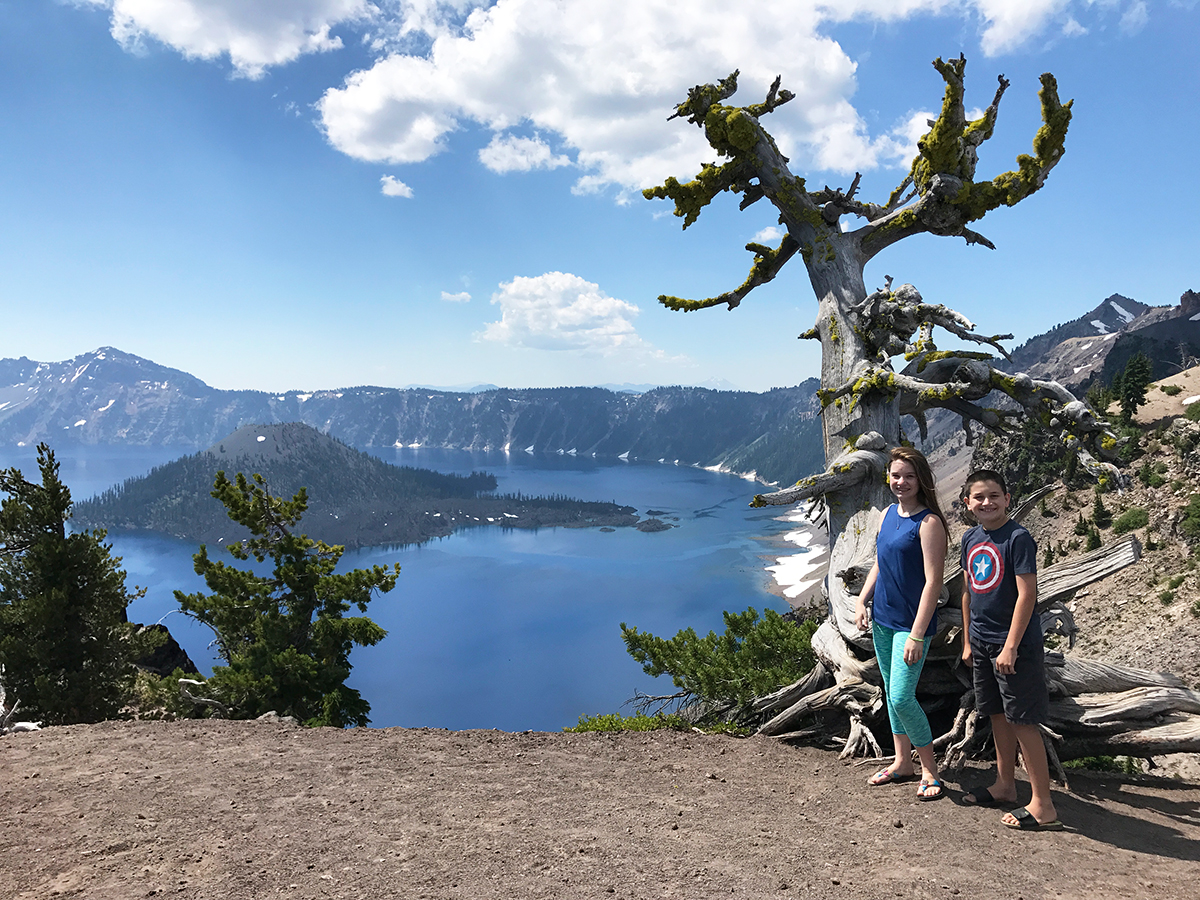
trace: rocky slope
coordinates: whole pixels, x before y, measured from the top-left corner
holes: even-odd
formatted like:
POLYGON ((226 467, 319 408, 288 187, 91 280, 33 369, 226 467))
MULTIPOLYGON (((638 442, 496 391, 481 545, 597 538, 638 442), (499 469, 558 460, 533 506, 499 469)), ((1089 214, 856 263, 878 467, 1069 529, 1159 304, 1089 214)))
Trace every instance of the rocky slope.
POLYGON ((1115 293, 1087 314, 1029 340, 1012 352, 1013 368, 1040 378, 1053 379, 1078 392, 1084 390, 1094 382, 1109 383, 1135 353, 1142 352, 1152 359, 1153 377, 1161 378, 1184 367, 1181 355, 1200 356, 1200 295, 1190 290, 1182 294, 1179 306, 1151 307, 1115 293))
POLYGON ((766 481, 792 481, 817 469, 822 462, 819 410, 815 397, 816 380, 762 394, 677 387, 658 388, 643 394, 617 393, 599 388, 501 389, 472 393, 368 387, 278 393, 216 390, 193 376, 111 348, 104 348, 60 363, 37 363, 24 358, 0 360, 0 443, 146 444, 207 446, 247 423, 303 422, 355 447, 414 446, 555 453, 665 460, 757 473, 766 481))

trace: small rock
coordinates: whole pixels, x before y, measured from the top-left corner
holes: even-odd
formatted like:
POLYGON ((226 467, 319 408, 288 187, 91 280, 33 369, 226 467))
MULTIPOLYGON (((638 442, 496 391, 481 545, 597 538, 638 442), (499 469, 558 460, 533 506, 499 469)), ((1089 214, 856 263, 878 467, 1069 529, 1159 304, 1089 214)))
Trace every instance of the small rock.
POLYGON ((902 828, 904 824, 900 818, 896 818, 894 822, 894 827, 898 828, 902 828))

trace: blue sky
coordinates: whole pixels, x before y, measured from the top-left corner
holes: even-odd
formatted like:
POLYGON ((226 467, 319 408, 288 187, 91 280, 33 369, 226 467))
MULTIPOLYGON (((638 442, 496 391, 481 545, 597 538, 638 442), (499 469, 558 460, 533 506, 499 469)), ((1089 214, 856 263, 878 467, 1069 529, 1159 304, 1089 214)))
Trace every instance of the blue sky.
POLYGON ((800 260, 730 313, 721 308, 684 316, 657 306, 656 295, 709 296, 740 284, 752 260, 742 246, 776 223, 765 201, 740 214, 732 197, 719 197, 685 234, 665 203, 644 201, 638 189, 672 175, 688 180, 710 155, 693 127, 665 120, 690 85, 742 70, 738 103, 758 102, 775 73, 799 97, 766 121, 811 187, 845 185, 862 170, 862 197, 881 201, 904 174, 920 124, 940 103, 942 82, 929 63, 936 56, 967 55, 967 106, 987 106, 1001 72, 1011 80, 994 139, 983 147, 978 175, 991 178, 1028 149, 1038 122, 1037 76, 1048 69, 1075 106, 1066 155, 1039 193, 978 223, 997 251, 924 235, 888 249, 867 268, 868 287, 890 275, 963 312, 988 333, 1013 331, 1017 342, 1086 311, 1113 292, 1159 306, 1200 285, 1197 221, 1200 71, 1193 63, 1200 30, 1195 0, 861 0, 726 3, 715 0, 502 0, 494 4, 429 0, 0 0, 0 294, 5 310, 0 356, 59 361, 107 344, 191 372, 216 387, 274 390, 487 382, 516 387, 618 382, 698 384, 717 380, 755 391, 817 375, 818 347, 794 337, 811 325, 817 307, 800 260))

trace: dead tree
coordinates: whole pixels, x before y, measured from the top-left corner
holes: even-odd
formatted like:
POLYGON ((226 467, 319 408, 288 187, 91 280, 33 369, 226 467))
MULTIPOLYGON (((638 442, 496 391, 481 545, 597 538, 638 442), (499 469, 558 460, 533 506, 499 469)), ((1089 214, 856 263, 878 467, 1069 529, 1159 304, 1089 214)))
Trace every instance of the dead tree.
POLYGON ((16 714, 20 703, 15 698, 9 707, 3 679, 3 667, 0 665, 0 736, 11 733, 18 733, 40 730, 40 723, 27 721, 15 721, 16 714))
MULTIPOLYGON (((704 164, 694 180, 683 184, 672 177, 643 195, 672 200, 686 230, 717 195, 726 191, 741 195, 741 209, 765 198, 777 209, 785 234, 777 247, 747 243, 754 260, 747 278, 738 288, 700 301, 660 295, 664 306, 685 312, 723 305, 733 311, 756 286, 772 281, 791 258, 802 258, 818 302, 816 324, 801 336, 822 342, 821 399, 826 470, 786 489, 755 497, 754 505, 792 504, 806 499, 824 504, 830 539, 830 574, 825 583, 830 613, 813 638, 814 650, 835 685, 812 681, 807 697, 790 697, 813 708, 837 705, 850 715, 851 731, 844 754, 877 750, 863 717, 877 722, 880 706, 872 701, 870 688, 878 683, 869 634, 854 627, 854 599, 872 563, 878 518, 892 500, 883 476, 889 449, 902 442, 901 416, 911 416, 923 434, 928 409, 947 409, 960 416, 970 438, 973 425, 1003 432, 1028 417, 1059 434, 1084 468, 1102 481, 1121 477, 1113 464, 1120 442, 1085 404, 1056 382, 1007 373, 992 365, 1009 335, 978 336, 971 320, 944 305, 927 303, 910 284, 867 292, 862 272, 868 261, 895 242, 924 232, 994 248, 989 240, 969 226, 999 206, 1012 206, 1038 190, 1063 155, 1072 102, 1061 103, 1053 75, 1041 75, 1042 126, 1033 138, 1033 153, 1019 155, 1014 169, 989 180, 976 180, 977 148, 993 134, 1000 101, 1009 83, 1002 75, 990 106, 978 120, 967 120, 964 104, 964 58, 932 63, 946 85, 941 111, 922 140, 907 175, 882 205, 858 199, 859 175, 847 189, 811 189, 794 173, 760 119, 793 98, 776 77, 763 102, 741 107, 724 103, 737 91, 737 71, 718 83, 693 87, 673 115, 701 128, 721 161, 704 164), (939 350, 934 342, 935 327, 992 351, 939 350), (907 363, 897 372, 891 361, 899 355, 907 363), (983 403, 993 393, 1009 400, 983 403), (843 230, 843 217, 857 221, 843 230)), ((961 696, 964 687, 956 676, 931 665, 929 679, 943 678, 947 695, 961 696)), ((951 636, 929 652, 956 655, 951 636)))

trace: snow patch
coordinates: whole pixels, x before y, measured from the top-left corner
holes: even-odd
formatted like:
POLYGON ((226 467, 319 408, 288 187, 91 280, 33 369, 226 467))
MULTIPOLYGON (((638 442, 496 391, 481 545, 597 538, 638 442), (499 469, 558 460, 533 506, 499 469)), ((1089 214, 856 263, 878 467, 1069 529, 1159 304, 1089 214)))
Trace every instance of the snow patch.
POLYGON ((1198 313, 1189 318, 1189 321, 1200 321, 1200 313, 1198 313))
POLYGON ((1094 342, 1088 342, 1088 343, 1084 345, 1079 350, 1084 351, 1088 349, 1092 346, 1094 342))
POLYGON ((1077 374, 1087 366, 1077 366, 1073 368, 1073 374, 1077 374))
POLYGON ((1124 321, 1127 324, 1132 321, 1135 317, 1134 315, 1116 303, 1111 301, 1109 304, 1124 321))
POLYGON ((1116 337, 1117 333, 1113 332, 1106 335, 1102 340, 1110 340, 1116 337))
POLYGON ((1200 400, 1200 395, 1194 395, 1184 399, 1182 402, 1185 407, 1200 400))
POLYGON ((1 404, 0 405, 0 410, 2 410, 8 406, 10 405, 10 401, 7 401, 1 404))
POLYGON ((821 525, 809 519, 798 505, 782 520, 797 524, 799 528, 786 534, 784 539, 797 546, 799 552, 789 556, 777 557, 777 565, 765 567, 772 575, 793 608, 802 608, 819 601, 821 585, 828 571, 829 557, 829 544, 827 535, 821 525))
POLYGON ((78 427, 86 424, 87 420, 85 419, 81 419, 76 422, 75 422, 73 427, 78 427))
POLYGON ((1096 328, 1100 334, 1108 334, 1109 332, 1108 326, 1102 320, 1092 320, 1088 323, 1096 328))
POLYGON ((86 370, 90 364, 86 364, 77 370, 71 380, 72 383, 80 377, 86 370))
POLYGON ((106 405, 96 410, 96 413, 101 413, 112 407, 115 402, 115 398, 110 400, 106 405))
POLYGON ((310 393, 297 394, 297 399, 301 402, 305 402, 314 395, 310 393))
POLYGON ((259 435, 256 439, 257 442, 265 442, 267 438, 263 435, 259 435))

